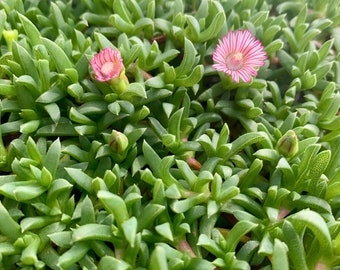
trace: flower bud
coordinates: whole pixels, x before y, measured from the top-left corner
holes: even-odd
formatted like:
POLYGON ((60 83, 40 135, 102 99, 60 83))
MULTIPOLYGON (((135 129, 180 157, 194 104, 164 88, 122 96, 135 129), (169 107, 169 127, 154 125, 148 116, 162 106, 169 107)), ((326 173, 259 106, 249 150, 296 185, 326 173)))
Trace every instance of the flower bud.
POLYGON ((127 148, 129 144, 128 139, 125 134, 115 130, 113 130, 111 134, 107 138, 107 142, 112 150, 117 153, 121 153, 125 151, 127 148))
POLYGON ((298 151, 298 139, 295 132, 293 130, 289 130, 278 140, 277 144, 277 148, 280 154, 281 154, 286 157, 291 157, 295 155, 298 151))
POLYGON ((18 36, 18 32, 15 28, 15 30, 3 30, 3 32, 2 34, 6 42, 8 50, 11 51, 12 51, 12 45, 13 41, 17 40, 18 36))

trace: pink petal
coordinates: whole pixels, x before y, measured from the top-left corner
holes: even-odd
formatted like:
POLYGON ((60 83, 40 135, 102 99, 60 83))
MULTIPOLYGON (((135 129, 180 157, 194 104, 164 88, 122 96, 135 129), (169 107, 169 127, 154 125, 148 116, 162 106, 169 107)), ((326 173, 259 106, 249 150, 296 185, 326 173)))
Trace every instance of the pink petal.
POLYGON ((111 48, 105 48, 97 54, 91 59, 90 58, 90 63, 95 75, 95 78, 99 81, 106 81, 110 80, 119 76, 123 68, 122 59, 119 51, 111 48), (115 67, 115 70, 113 70, 108 74, 103 74, 103 72, 107 72, 107 70, 102 70, 102 68, 105 63, 110 63, 108 62, 112 62, 114 67, 115 67))
POLYGON ((239 82, 240 77, 245 82, 251 82, 251 76, 257 76, 257 68, 263 66, 267 57, 261 42, 255 38, 249 30, 238 30, 237 32, 231 31, 219 41, 217 46, 211 57, 217 63, 211 66, 218 71, 221 71, 228 75, 230 75, 235 82, 239 82))

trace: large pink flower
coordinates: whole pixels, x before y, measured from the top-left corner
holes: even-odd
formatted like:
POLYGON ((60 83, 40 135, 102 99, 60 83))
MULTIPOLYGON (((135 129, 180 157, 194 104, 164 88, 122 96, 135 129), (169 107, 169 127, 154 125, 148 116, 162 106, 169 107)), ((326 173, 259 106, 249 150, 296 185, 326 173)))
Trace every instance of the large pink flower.
POLYGON ((111 79, 117 78, 119 77, 123 69, 124 69, 123 62, 120 52, 111 48, 105 48, 93 57, 90 61, 90 63, 95 74, 95 78, 99 81, 103 82, 113 80, 111 79))
POLYGON ((265 60, 267 59, 266 53, 260 41, 255 38, 249 30, 241 31, 243 30, 238 30, 237 32, 231 31, 220 41, 212 55, 213 59, 216 63, 211 66, 218 71, 221 71, 231 76, 234 81, 238 83, 240 78, 247 83, 251 81, 251 76, 257 76, 257 69, 265 64, 265 60))

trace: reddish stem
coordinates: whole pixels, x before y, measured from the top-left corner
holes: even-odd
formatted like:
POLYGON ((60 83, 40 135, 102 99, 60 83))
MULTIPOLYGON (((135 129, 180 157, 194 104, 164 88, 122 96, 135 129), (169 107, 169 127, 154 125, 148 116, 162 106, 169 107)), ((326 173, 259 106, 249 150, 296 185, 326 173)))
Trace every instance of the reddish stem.
POLYGON ((197 257, 195 253, 193 251, 191 247, 187 241, 186 240, 182 240, 182 242, 181 240, 177 246, 177 249, 182 252, 188 252, 190 256, 194 258, 197 257))

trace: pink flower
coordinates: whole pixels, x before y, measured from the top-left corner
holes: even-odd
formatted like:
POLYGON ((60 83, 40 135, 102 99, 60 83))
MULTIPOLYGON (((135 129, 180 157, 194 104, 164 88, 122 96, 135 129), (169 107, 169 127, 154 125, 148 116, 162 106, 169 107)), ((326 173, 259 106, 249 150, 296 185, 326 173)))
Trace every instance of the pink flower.
POLYGON ((227 36, 224 36, 222 40, 218 40, 220 41, 212 55, 213 59, 216 63, 211 66, 218 71, 221 71, 231 76, 234 81, 238 83, 240 78, 248 84, 251 80, 251 76, 257 76, 257 70, 259 67, 264 65, 267 58, 266 53, 260 41, 255 38, 249 30, 242 31, 241 29, 237 31, 230 31, 227 36))
POLYGON ((102 82, 109 81, 120 76, 121 72, 124 71, 123 61, 120 52, 111 48, 105 48, 93 57, 90 61, 90 63, 95 74, 95 77, 97 80, 102 82))

